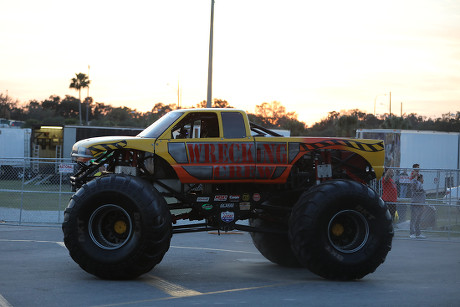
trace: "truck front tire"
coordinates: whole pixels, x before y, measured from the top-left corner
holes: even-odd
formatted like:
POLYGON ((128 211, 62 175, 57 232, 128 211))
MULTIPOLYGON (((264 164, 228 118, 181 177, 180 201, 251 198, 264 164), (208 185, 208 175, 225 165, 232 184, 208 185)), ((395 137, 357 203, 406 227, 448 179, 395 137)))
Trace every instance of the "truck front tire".
POLYGON ((62 227, 64 234, 64 242, 69 251, 71 257, 87 272, 104 279, 133 279, 149 271, 160 262, 169 248, 172 232, 171 218, 164 199, 153 187, 139 178, 123 175, 111 175, 95 179, 84 185, 75 193, 65 211, 64 221, 62 227))
POLYGON ((285 267, 302 267, 291 249, 287 232, 287 226, 280 225, 272 221, 269 221, 261 218, 249 219, 250 226, 260 229, 275 230, 286 231, 286 234, 282 234, 259 232, 252 232, 250 233, 255 246, 263 256, 272 262, 285 267))
POLYGON ((348 180, 331 180, 316 186, 303 194, 295 205, 291 214, 289 234, 293 251, 300 263, 314 273, 327 279, 338 280, 348 280, 359 279, 372 272, 384 261, 387 254, 391 249, 393 230, 391 216, 387 208, 375 191, 360 183, 348 180))

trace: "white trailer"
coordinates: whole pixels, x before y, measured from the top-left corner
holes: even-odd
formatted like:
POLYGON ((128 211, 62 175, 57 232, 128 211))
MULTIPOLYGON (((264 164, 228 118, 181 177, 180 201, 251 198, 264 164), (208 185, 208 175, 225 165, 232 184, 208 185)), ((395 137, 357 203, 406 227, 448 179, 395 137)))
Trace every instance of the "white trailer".
POLYGON ((390 167, 411 168, 414 163, 419 163, 421 168, 432 169, 458 169, 460 165, 460 133, 448 132, 405 130, 389 129, 358 129, 356 133, 356 138, 378 139, 383 140, 385 144, 386 155, 385 160, 385 166, 390 167))
MULTIPOLYGON (((358 129, 356 132, 356 138, 377 139, 383 140, 385 144, 385 167, 393 167, 407 169, 411 169, 414 163, 418 163, 421 169, 440 170, 455 170, 460 168, 460 133, 452 132, 424 131, 389 129, 358 129)), ((453 181, 457 183, 457 180, 446 178, 440 178, 439 176, 427 181, 425 177, 425 189, 430 190, 440 188, 446 188, 450 187, 453 181)))
POLYGON ((31 129, 9 128, 0 128, 0 173, 11 172, 15 168, 19 167, 23 167, 25 159, 30 157, 31 141, 31 137, 32 133, 31 129))

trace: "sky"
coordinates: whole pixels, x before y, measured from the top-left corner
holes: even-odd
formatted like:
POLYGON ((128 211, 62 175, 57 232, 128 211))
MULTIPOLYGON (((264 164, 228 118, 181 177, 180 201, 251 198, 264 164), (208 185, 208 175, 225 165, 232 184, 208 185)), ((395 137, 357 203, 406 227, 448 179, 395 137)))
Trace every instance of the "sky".
MULTIPOLYGON (((391 91, 391 111, 398 115, 414 113, 433 118, 460 110, 460 0, 388 0, 384 1, 358 0, 343 1, 337 0, 312 1, 304 0, 214 0, 213 98, 226 100, 234 107, 254 112, 255 106, 267 102, 278 101, 290 112, 295 111, 299 119, 310 125, 327 117, 329 112, 356 109, 369 113, 389 113, 391 91)), ((156 103, 172 104, 180 101, 181 107, 189 107, 206 100, 211 0, 151 0, 147 1, 65 0, 1 0, 0 5, 0 92, 25 103, 33 99, 41 101, 52 95, 78 97, 78 93, 69 87, 71 78, 80 72, 88 74, 91 81, 89 93, 95 101, 115 106, 126 106, 141 112, 150 111, 156 103)), ((88 94, 83 89, 82 99, 88 94)))

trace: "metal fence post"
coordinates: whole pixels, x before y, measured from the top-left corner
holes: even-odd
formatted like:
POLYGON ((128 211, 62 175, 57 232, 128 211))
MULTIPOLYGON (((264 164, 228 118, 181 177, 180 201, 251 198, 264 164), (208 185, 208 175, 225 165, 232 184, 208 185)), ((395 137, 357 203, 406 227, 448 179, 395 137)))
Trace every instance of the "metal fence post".
POLYGON ((21 225, 22 221, 22 214, 24 199, 24 190, 25 180, 25 176, 26 160, 24 160, 23 163, 23 170, 21 188, 21 194, 20 211, 18 224, 21 225))
POLYGON ((60 219, 61 209, 62 192, 62 172, 60 172, 60 176, 59 191, 59 195, 58 212, 58 223, 61 223, 60 219))
POLYGON ((436 198, 438 198, 439 194, 439 190, 440 176, 440 172, 438 169, 437 173, 435 181, 436 179, 436 198))

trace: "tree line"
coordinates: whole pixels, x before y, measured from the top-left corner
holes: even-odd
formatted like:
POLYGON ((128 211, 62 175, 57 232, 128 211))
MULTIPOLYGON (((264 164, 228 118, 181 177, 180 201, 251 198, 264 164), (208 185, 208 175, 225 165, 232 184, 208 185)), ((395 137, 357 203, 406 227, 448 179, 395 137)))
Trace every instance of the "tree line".
MULTIPOLYGON (((26 122, 24 127, 35 127, 41 125, 79 125, 83 118, 83 124, 89 124, 93 126, 146 127, 168 112, 179 108, 174 104, 165 104, 161 102, 156 103, 149 112, 139 112, 128 107, 115 107, 99 102, 94 102, 91 97, 86 97, 80 105, 80 99, 67 95, 63 98, 53 95, 43 101, 31 100, 24 107, 20 107, 18 101, 0 92, 0 118, 26 122)), ((376 116, 356 109, 338 112, 334 111, 329 112, 325 118, 309 127, 303 122, 299 120, 296 112, 288 112, 280 102, 274 101, 270 103, 266 102, 256 106, 254 113, 248 113, 250 121, 268 128, 290 130, 292 136, 340 136, 347 137, 354 136, 357 128, 378 128, 445 131, 454 132, 460 132, 460 110, 454 114, 448 113, 434 119, 418 115, 414 113, 400 117, 387 114, 376 116)), ((214 99, 211 107, 222 108, 233 108, 226 100, 214 99)), ((206 107, 206 100, 197 103, 195 107, 206 107)), ((80 94, 81 88, 76 84, 74 88, 78 89, 80 94)))

